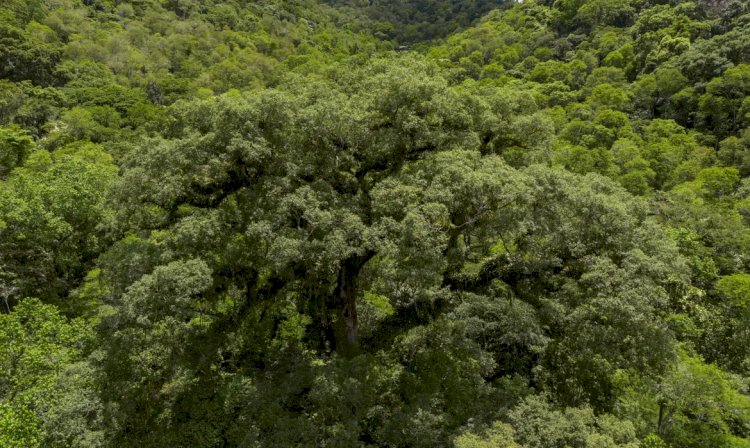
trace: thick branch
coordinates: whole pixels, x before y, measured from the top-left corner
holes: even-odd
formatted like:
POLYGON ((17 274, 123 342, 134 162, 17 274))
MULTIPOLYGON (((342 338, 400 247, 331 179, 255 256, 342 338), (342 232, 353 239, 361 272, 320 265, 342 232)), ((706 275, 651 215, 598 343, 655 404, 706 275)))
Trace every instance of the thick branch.
POLYGON ((356 304, 357 290, 357 280, 362 267, 377 253, 370 249, 364 254, 348 258, 341 263, 336 288, 334 292, 334 299, 337 303, 338 312, 337 333, 336 350, 344 356, 351 357, 357 353, 359 344, 358 337, 358 320, 356 304))

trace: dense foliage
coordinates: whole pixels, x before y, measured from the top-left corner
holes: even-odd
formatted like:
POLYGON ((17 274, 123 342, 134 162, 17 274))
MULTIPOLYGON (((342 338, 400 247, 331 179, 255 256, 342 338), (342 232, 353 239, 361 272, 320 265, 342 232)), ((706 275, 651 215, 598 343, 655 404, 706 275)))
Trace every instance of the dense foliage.
POLYGON ((7 0, 0 7, 0 447, 270 447, 653 448, 750 447, 750 6, 744 1, 549 0, 499 1, 132 0, 7 0))

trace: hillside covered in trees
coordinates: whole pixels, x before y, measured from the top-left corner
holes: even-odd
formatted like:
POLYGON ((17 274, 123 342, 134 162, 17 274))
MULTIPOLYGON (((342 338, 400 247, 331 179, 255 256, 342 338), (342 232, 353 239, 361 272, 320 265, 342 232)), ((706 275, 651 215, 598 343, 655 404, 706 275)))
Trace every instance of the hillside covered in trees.
POLYGON ((750 448, 750 3, 740 0, 5 0, 0 3, 0 448, 170 447, 750 448))

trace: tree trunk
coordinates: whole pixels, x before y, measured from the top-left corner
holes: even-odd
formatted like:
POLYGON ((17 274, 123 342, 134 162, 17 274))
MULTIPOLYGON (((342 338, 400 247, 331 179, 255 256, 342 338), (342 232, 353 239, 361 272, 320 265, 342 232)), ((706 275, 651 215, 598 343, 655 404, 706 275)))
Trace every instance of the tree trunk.
POLYGON ((337 303, 338 312, 337 321, 336 349, 338 353, 346 357, 351 357, 357 354, 359 350, 358 333, 358 321, 356 304, 357 292, 357 281, 359 273, 364 265, 375 255, 375 251, 369 251, 363 255, 351 257, 345 260, 341 264, 336 287, 334 294, 334 299, 337 303))
POLYGON ((665 404, 661 403, 659 405, 659 409, 657 427, 657 434, 660 436, 664 435, 663 434, 662 427, 663 421, 664 405, 665 404))

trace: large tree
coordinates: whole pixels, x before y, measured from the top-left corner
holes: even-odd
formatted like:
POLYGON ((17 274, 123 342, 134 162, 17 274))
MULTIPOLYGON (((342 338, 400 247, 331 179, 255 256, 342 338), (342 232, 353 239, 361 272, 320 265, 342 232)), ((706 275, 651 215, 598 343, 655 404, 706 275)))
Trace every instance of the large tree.
MULTIPOLYGON (((655 374, 673 358, 672 339, 659 314, 685 279, 676 249, 647 218, 645 207, 614 183, 598 176, 581 177, 539 166, 517 171, 502 159, 502 147, 486 145, 509 129, 488 123, 499 103, 490 88, 481 96, 449 87, 438 69, 418 58, 406 57, 343 67, 312 83, 292 77, 278 89, 242 96, 231 94, 208 100, 173 105, 164 138, 152 140, 131 155, 112 194, 118 213, 113 230, 124 236, 102 261, 116 314, 107 321, 107 388, 120 397, 116 419, 130 442, 168 443, 149 432, 161 421, 178 434, 190 440, 180 413, 195 413, 197 385, 213 390, 199 408, 214 409, 217 428, 232 418, 218 410, 237 378, 277 378, 267 397, 282 397, 290 386, 303 410, 312 398, 302 364, 342 358, 343 375, 327 380, 337 384, 357 375, 355 365, 364 359, 387 370, 407 366, 394 383, 405 387, 404 406, 417 396, 445 397, 436 418, 445 419, 441 432, 461 424, 481 406, 491 406, 492 379, 520 373, 568 404, 592 402, 601 410, 612 406, 610 375, 613 368, 640 368, 646 375, 655 374), (442 363, 457 378, 454 387, 429 373, 442 363), (222 372, 228 383, 211 383, 212 372, 222 372), (425 354, 396 355, 411 345, 425 354), (368 328, 361 328, 360 312, 368 312, 368 328), (389 312, 372 319, 377 304, 389 312), (389 361, 370 358, 377 353, 387 354, 389 361), (432 345, 443 337, 448 345, 432 345), (526 328, 513 322, 525 318, 526 328)), ((389 437, 355 416, 353 431, 386 442, 389 437)), ((278 429, 266 428, 257 437, 273 440, 278 429)), ((292 412, 294 421, 307 422, 304 412, 292 412)), ((378 406, 352 399, 357 407, 378 406)), ((395 425, 398 413, 383 417, 395 425)))

